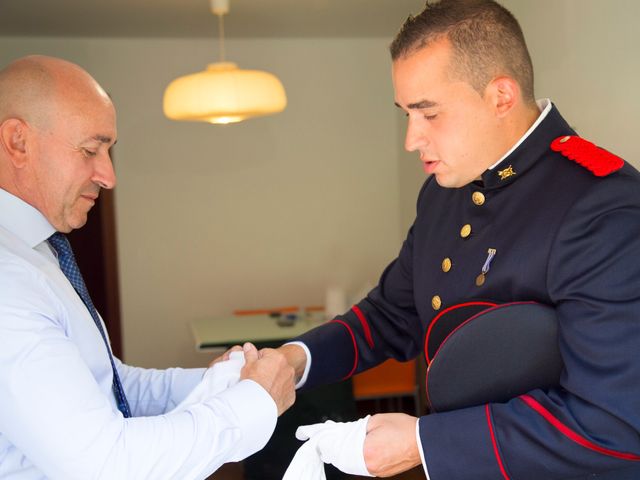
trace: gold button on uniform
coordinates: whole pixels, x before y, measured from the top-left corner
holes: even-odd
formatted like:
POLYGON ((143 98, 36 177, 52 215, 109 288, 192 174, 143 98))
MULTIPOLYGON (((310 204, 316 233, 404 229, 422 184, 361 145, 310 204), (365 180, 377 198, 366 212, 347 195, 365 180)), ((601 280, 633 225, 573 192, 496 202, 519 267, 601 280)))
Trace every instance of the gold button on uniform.
POLYGON ((460 232, 460 236, 463 238, 466 238, 471 234, 472 228, 470 224, 466 224, 461 228, 460 232))
POLYGON ((477 191, 472 194, 472 200, 475 205, 480 206, 484 204, 485 202, 485 195, 480 192, 477 191))
POLYGON ((434 310, 438 310, 441 308, 442 304, 441 298, 437 295, 434 295, 432 299, 432 307, 434 310))
POLYGON ((449 272, 452 266, 452 262, 450 258, 445 258, 442 262, 442 269, 444 273, 449 272))

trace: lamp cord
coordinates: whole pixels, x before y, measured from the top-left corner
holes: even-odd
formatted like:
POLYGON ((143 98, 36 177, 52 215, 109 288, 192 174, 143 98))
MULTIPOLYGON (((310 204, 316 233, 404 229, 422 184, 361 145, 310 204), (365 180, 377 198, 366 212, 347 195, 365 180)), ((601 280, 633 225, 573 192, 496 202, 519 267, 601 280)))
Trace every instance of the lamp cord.
POLYGON ((225 56, 224 33, 224 25, 223 14, 218 14, 219 36, 219 51, 220 61, 223 62, 225 61, 225 56))

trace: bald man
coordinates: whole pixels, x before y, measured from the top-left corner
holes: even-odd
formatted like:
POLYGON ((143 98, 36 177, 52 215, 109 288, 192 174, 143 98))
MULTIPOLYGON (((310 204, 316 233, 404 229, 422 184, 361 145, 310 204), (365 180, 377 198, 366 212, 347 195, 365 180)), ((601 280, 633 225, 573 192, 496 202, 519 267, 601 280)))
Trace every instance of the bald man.
POLYGON ((204 478, 226 461, 238 461, 263 447, 273 432, 277 417, 294 402, 293 370, 281 354, 269 349, 259 354, 252 345, 246 345, 242 356, 207 369, 149 370, 127 366, 112 355, 103 322, 93 306, 64 234, 83 226, 101 190, 114 188, 116 180, 108 149, 117 141, 115 108, 106 93, 89 74, 75 64, 51 57, 31 56, 14 61, 0 72, 0 479, 161 479, 204 478))

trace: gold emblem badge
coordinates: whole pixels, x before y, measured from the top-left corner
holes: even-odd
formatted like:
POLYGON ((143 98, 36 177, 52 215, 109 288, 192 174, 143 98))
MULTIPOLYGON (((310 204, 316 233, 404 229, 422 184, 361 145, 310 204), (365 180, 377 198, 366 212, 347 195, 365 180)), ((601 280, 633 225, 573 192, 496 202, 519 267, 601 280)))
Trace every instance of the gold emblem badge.
POLYGON ((512 176, 516 175, 516 173, 513 169, 512 165, 509 165, 508 167, 500 171, 498 171, 498 175, 499 175, 501 180, 504 180, 512 176))

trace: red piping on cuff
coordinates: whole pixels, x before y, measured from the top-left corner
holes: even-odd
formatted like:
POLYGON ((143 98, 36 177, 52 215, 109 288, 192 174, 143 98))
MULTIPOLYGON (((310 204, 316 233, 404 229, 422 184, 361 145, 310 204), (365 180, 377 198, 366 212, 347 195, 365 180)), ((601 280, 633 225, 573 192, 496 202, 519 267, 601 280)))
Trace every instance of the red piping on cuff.
POLYGON ((492 443, 495 456, 500 470, 502 475, 505 480, 509 480, 510 478, 507 474, 499 452, 491 419, 491 415, 489 405, 485 405, 485 410, 489 429, 492 443))
POLYGON ((351 337, 354 349, 354 364, 351 371, 341 380, 347 379, 352 376, 356 369, 358 364, 358 350, 354 334, 350 326, 345 322, 341 320, 335 319, 329 323, 333 323, 333 322, 341 324, 346 328, 349 333, 351 337))
POLYGON ((629 453, 615 451, 601 447, 578 434, 562 423, 548 410, 543 406, 539 402, 529 395, 524 395, 519 397, 531 408, 538 413, 554 427, 571 440, 583 447, 602 454, 620 459, 635 461, 640 461, 640 456, 629 453))
POLYGON ((369 325, 363 313, 360 308, 356 304, 351 308, 357 316, 363 328, 365 336, 367 343, 372 350, 374 348, 374 344, 371 333, 369 325))

